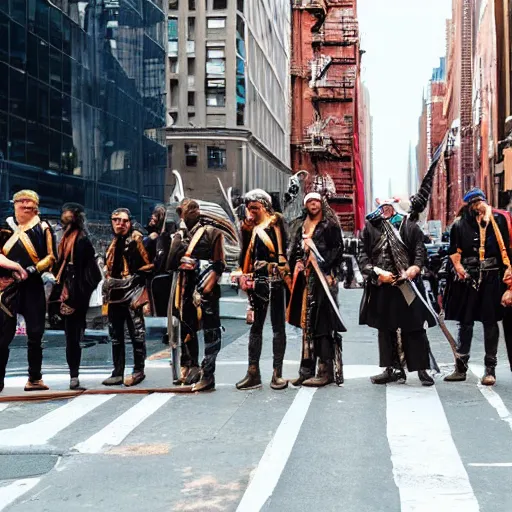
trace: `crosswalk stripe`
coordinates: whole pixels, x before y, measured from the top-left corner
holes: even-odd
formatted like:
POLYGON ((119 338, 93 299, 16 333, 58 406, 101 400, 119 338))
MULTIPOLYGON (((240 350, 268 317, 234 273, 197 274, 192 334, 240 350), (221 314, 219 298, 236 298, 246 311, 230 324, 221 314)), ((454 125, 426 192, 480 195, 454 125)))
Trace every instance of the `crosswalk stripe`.
POLYGON ((1 412, 8 408, 9 404, 7 403, 0 403, 0 412, 1 412))
POLYGON ((132 431, 171 399, 173 395, 169 394, 154 393, 144 398, 117 418, 104 428, 85 441, 74 446, 74 449, 81 453, 89 453, 87 454, 101 453, 104 448, 108 446, 118 446, 132 431))
POLYGON ((0 511, 3 511, 17 499, 32 489, 40 482, 41 478, 30 478, 26 479, 17 480, 6 486, 0 488, 0 511))
POLYGON ((116 395, 96 395, 92 396, 81 396, 72 400, 32 422, 8 429, 0 430, 0 446, 12 446, 43 445, 65 428, 69 426, 77 420, 114 397, 116 395))
POLYGON ((484 386, 479 383, 478 388, 482 394, 489 403, 497 412, 500 418, 509 425, 512 430, 512 416, 510 412, 506 406, 498 393, 497 393, 491 388, 487 386, 484 386))
POLYGON ((315 388, 301 388, 297 394, 292 404, 285 415, 272 439, 268 445, 262 457, 238 507, 236 512, 259 512, 272 494, 281 476, 294 445, 316 390, 315 388))
POLYGON ((468 475, 460 457, 452 437, 450 427, 437 391, 434 387, 428 389, 409 386, 387 386, 387 432, 393 466, 394 479, 399 489, 401 504, 401 512, 421 512, 431 510, 464 510, 464 512, 479 512, 479 505, 470 483, 468 475))

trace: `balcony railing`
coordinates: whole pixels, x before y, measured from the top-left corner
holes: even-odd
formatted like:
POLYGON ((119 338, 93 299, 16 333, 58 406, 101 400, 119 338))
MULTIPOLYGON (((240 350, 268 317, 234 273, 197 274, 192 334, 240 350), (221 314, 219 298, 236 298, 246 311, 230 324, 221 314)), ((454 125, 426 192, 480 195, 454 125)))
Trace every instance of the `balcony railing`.
POLYGON ((321 11, 326 12, 327 8, 325 0, 293 0, 292 7, 296 9, 300 9, 316 11, 321 11))

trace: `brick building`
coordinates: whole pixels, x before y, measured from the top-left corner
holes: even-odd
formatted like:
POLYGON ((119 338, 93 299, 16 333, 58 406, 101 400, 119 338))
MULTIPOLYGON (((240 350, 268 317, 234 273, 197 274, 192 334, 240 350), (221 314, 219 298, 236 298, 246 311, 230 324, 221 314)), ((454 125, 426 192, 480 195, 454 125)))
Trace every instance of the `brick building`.
MULTIPOLYGON (((437 165, 437 173, 434 185, 435 204, 431 211, 431 218, 440 219, 445 226, 450 225, 462 203, 463 192, 474 186, 482 187, 492 205, 504 208, 510 208, 512 193, 512 123, 506 119, 511 115, 511 12, 508 0, 452 0, 452 18, 447 21, 446 83, 438 89, 438 94, 445 86, 442 115, 446 128, 441 157, 437 165)), ((436 148, 427 148, 427 134, 420 129, 420 143, 418 147, 418 161, 426 158, 436 148)))
POLYGON ((359 33, 355 0, 293 0, 291 73, 292 77, 292 118, 291 153, 292 169, 296 171, 304 169, 310 173, 310 177, 330 175, 337 190, 329 201, 339 216, 345 231, 354 233, 363 227, 365 208, 364 171, 360 148, 364 148, 364 163, 371 162, 371 122, 368 115, 363 119, 362 141, 360 135, 359 99, 361 95, 359 33))

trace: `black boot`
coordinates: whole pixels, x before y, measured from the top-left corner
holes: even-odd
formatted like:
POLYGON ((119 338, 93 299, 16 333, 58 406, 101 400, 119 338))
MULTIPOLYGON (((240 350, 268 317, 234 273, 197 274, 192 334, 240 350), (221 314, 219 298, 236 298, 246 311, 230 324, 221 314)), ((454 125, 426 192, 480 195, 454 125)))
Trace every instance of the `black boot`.
POLYGON ((397 378, 397 382, 401 384, 405 384, 407 380, 407 375, 404 369, 402 368, 395 368, 394 371, 397 378))
POLYGON ((418 376, 420 381, 422 385, 427 387, 432 386, 435 384, 434 379, 430 376, 426 370, 419 370, 418 372, 418 376))
POLYGON ((180 369, 180 377, 174 380, 173 381, 173 385, 177 386, 184 385, 187 379, 188 374, 190 370, 189 367, 185 366, 181 366, 180 369))
POLYGON ((308 380, 309 379, 313 376, 312 373, 309 369, 310 368, 305 368, 301 367, 299 371, 299 377, 295 379, 293 379, 289 381, 292 386, 299 387, 303 385, 304 381, 308 380))
POLYGON ((330 361, 320 362, 318 366, 317 376, 309 379, 303 382, 303 386, 308 387, 323 387, 328 385, 334 382, 332 360, 330 361))
POLYGON ((209 373, 203 369, 201 371, 200 379, 197 383, 192 386, 192 392, 202 392, 211 391, 215 390, 215 379, 214 375, 209 373))
POLYGON ((9 356, 9 349, 4 349, 0 354, 0 392, 2 392, 4 388, 5 383, 3 382, 5 381, 6 367, 8 362, 9 356))
POLYGON ((124 381, 124 377, 122 376, 111 376, 103 381, 102 384, 105 386, 110 386, 123 385, 124 381))
POLYGON ((246 376, 240 381, 236 385, 237 390, 249 390, 254 389, 261 388, 262 384, 260 371, 259 366, 255 365, 250 365, 247 372, 246 376))
POLYGON ((395 370, 395 369, 391 367, 387 367, 382 373, 371 377, 371 382, 374 384, 381 384, 379 385, 395 382, 397 382, 399 378, 399 374, 395 370))
POLYGON ((191 367, 190 366, 189 371, 187 377, 185 381, 185 385, 189 386, 198 383, 201 377, 201 370, 199 366, 195 365, 191 367))
POLYGON ((485 369, 485 371, 484 375, 481 380, 481 384, 485 386, 494 386, 496 382, 495 367, 491 367, 487 366, 485 369))
POLYGON ((274 369, 272 379, 270 385, 271 388, 275 390, 282 390, 287 388, 288 386, 288 381, 282 378, 282 366, 274 369))
POLYGON ((467 373, 468 367, 469 356, 462 356, 456 359, 455 364, 455 368, 453 372, 445 377, 443 381, 450 382, 456 382, 465 381, 467 377, 467 373))

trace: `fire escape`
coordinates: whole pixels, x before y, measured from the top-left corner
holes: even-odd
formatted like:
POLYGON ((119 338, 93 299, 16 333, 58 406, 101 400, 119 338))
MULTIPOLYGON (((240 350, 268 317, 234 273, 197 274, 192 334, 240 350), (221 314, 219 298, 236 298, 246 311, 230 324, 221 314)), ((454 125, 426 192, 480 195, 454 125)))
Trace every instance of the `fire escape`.
POLYGON ((309 154, 317 175, 330 175, 336 191, 330 195, 330 204, 337 213, 345 231, 353 232, 355 227, 354 208, 355 177, 354 173, 353 148, 355 96, 357 76, 357 56, 359 36, 358 24, 354 12, 354 0, 294 0, 293 8, 307 10, 318 20, 312 27, 311 41, 314 57, 308 64, 292 62, 292 74, 308 81, 314 113, 312 123, 304 129, 303 135, 293 142, 303 152, 309 154))

